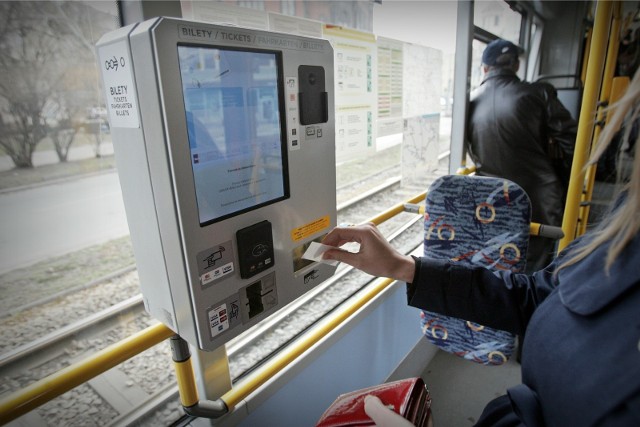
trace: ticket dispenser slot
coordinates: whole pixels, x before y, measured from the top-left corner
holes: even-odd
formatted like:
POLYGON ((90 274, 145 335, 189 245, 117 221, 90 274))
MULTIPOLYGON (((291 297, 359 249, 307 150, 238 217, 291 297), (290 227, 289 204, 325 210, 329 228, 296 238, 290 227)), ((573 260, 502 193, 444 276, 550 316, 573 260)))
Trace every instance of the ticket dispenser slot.
POLYGON ((327 93, 325 89, 325 71, 323 67, 319 66, 302 65, 298 69, 299 78, 300 86, 299 84, 300 123, 303 125, 308 125, 327 122, 328 118, 328 108, 327 93))
POLYGON ((251 319, 260 314, 271 309, 277 305, 278 301, 276 282, 274 273, 270 273, 240 290, 240 301, 242 308, 241 314, 245 323, 251 319))

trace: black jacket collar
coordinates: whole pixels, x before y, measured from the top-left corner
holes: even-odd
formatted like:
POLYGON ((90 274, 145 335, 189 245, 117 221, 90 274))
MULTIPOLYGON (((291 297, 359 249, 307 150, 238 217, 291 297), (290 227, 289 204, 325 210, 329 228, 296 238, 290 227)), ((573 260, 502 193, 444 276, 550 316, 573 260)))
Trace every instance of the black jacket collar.
POLYGON ((510 78, 514 79, 519 81, 520 79, 514 71, 510 69, 506 68, 493 68, 486 73, 483 80, 482 80, 481 84, 483 84, 489 80, 495 78, 503 77, 510 78))

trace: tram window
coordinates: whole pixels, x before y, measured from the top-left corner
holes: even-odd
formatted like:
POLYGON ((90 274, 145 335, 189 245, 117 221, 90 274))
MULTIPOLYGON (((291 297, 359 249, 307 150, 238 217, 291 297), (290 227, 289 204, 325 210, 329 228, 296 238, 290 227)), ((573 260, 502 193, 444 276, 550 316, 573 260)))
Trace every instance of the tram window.
MULTIPOLYGON (((110 131, 98 78, 94 46, 101 35, 119 26, 117 2, 60 1, 56 2, 0 2, 0 16, 13 17, 0 23, 0 30, 13 36, 0 44, 4 57, 18 60, 19 66, 7 69, 3 75, 12 85, 12 95, 17 101, 21 88, 48 90, 39 94, 42 112, 31 117, 41 117, 47 128, 32 126, 31 133, 44 132, 30 167, 15 167, 10 156, 6 155, 2 187, 30 184, 27 179, 47 180, 53 176, 66 176, 79 173, 73 167, 82 165, 84 171, 99 169, 108 172, 34 190, 44 207, 14 204, 6 213, 13 216, 1 226, 3 236, 11 239, 0 258, 0 288, 8 290, 3 296, 5 312, 32 305, 36 311, 59 311, 39 309, 39 304, 69 288, 80 288, 95 281, 96 285, 65 296, 65 315, 29 315, 33 323, 18 322, 20 332, 5 329, 13 338, 3 351, 8 351, 31 340, 40 339, 51 330, 81 321, 88 308, 91 315, 108 297, 120 303, 139 294, 131 247, 114 165, 110 131), (20 45, 26 50, 50 47, 44 63, 36 64, 33 58, 43 59, 43 54, 17 58, 20 45), (69 162, 57 160, 56 145, 64 135, 69 136, 69 162), (49 221, 35 221, 29 213, 47 209, 49 221), (19 83, 39 74, 38 85, 19 83), (113 271, 124 273, 104 282, 113 271), (40 30, 49 32, 57 37, 42 37, 40 30), (34 28, 29 33, 20 28, 34 28), (33 295, 39 295, 34 305, 33 295)), ((338 203, 342 204, 368 192, 368 206, 347 209, 338 222, 357 223, 415 193, 413 189, 406 195, 397 189, 401 160, 401 144, 387 148, 338 166, 338 203), (385 191, 392 195, 381 201, 374 191, 389 184, 397 185, 385 191)), ((384 36, 444 51, 442 93, 433 94, 435 98, 451 99, 454 52, 433 44, 455 40, 455 12, 443 20, 444 11, 430 9, 432 17, 443 25, 424 25, 424 16, 411 26, 422 30, 411 32, 411 39, 387 31, 384 36)), ((372 32, 372 9, 383 5, 355 1, 352 7, 326 2, 337 10, 318 7, 294 7, 297 2, 283 1, 282 13, 316 13, 306 19, 333 20, 347 27, 372 32)), ((159 345, 128 361, 120 369, 140 372, 146 382, 162 388, 174 382, 168 345, 159 345)), ((116 339, 122 339, 155 322, 146 316, 141 320, 128 315, 119 317, 121 323, 117 333, 106 339, 82 338, 69 357, 73 357, 89 348, 97 351, 116 339)), ((255 117, 260 122, 253 131, 272 134, 277 131, 275 110, 270 109, 268 100, 274 96, 272 89, 255 93, 263 101, 255 117)), ((8 108, 10 100, 0 92, 0 134, 13 136, 20 120, 8 108)), ((362 286, 354 280, 346 286, 340 283, 322 297, 324 306, 335 305, 362 286)), ((451 116, 442 112, 439 133, 442 154, 448 149, 451 124, 451 116)), ((286 194, 286 170, 280 170, 284 177, 274 180, 277 191, 276 200, 286 194)), ((262 10, 268 2, 249 1, 235 4, 262 10)), ((260 302, 251 300, 253 314, 261 312, 260 302)), ((235 372, 245 372, 239 361, 233 361, 235 372)), ((269 335, 267 349, 280 345, 269 335)), ((217 215, 204 212, 203 223, 217 215)), ((302 331, 309 325, 296 324, 302 331)), ((444 9, 446 2, 434 2, 444 9)), ((402 223, 411 214, 403 214, 402 223)), ((391 19, 380 23, 392 25, 391 19)), ((212 109, 215 100, 208 98, 212 109)), ((420 241, 420 233, 412 232, 420 241)))
MULTIPOLYGON (((47 345, 60 338, 52 332, 90 326, 86 333, 68 337, 62 363, 54 351, 26 351, 23 361, 30 360, 43 369, 32 369, 24 362, 3 372, 1 394, 14 392, 93 352, 124 339, 148 325, 145 320, 129 314, 115 317, 108 333, 104 334, 103 325, 90 324, 86 318, 118 305, 139 294, 132 252, 115 168, 111 138, 95 54, 95 44, 102 34, 120 27, 117 1, 6 1, 0 2, 0 73, 3 83, 0 92, 0 181, 3 190, 0 229, 3 243, 0 252, 0 325, 3 335, 0 358, 34 341, 47 345)), ((88 385, 84 384, 33 410, 28 419, 45 420, 47 424, 105 425, 119 414, 88 385), (78 407, 83 398, 88 398, 95 413, 64 411, 58 409, 78 407)), ((157 369, 145 371, 144 381, 156 387, 168 387, 176 382, 167 372, 172 372, 170 350, 165 344, 134 357, 118 368, 128 377, 148 366, 150 352, 161 351, 166 355, 155 358, 157 369)), ((37 425, 45 422, 21 420, 16 423, 37 425)))
POLYGON ((470 80, 470 86, 471 90, 475 89, 481 84, 484 74, 482 68, 482 54, 487 44, 482 42, 478 40, 473 40, 472 45, 471 73, 470 80))
POLYGON ((522 21, 522 15, 512 10, 506 2, 502 0, 486 0, 474 3, 474 25, 483 29, 499 37, 510 41, 518 45, 520 44, 520 37, 522 21))
MULTIPOLYGON (((523 16, 518 12, 512 10, 506 2, 502 0, 485 0, 487 1, 476 2, 474 8, 474 25, 489 33, 501 38, 511 41, 517 45, 521 45, 520 35, 523 22, 523 16)), ((470 86, 471 90, 475 89, 481 84, 483 77, 481 58, 487 43, 474 38, 472 45, 472 52, 471 67, 470 86)), ((524 69, 518 71, 519 75, 523 73, 524 69)))

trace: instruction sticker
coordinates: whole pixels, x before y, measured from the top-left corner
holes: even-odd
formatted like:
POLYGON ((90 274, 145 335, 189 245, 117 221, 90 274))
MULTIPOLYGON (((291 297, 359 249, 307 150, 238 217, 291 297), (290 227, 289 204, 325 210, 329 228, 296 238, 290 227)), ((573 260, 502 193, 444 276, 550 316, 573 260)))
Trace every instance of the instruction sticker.
POLYGON ((136 89, 134 85, 132 62, 128 44, 126 40, 100 47, 98 52, 105 91, 105 98, 109 115, 111 127, 132 128, 139 128, 140 126, 136 94, 136 89))
POLYGON ((229 317, 226 304, 222 304, 208 311, 208 316, 211 336, 214 337, 228 329, 229 329, 229 317))
POLYGON ((297 77, 287 77, 285 82, 286 90, 286 100, 287 132, 288 145, 290 150, 296 150, 300 149, 300 144, 302 135, 299 134, 299 122, 298 118, 299 114, 298 107, 298 82, 297 77))
POLYGON ((330 223, 330 217, 326 215, 300 227, 296 228, 291 231, 291 239, 295 242, 305 239, 329 227, 330 223))
POLYGON ((200 276, 201 285, 204 286, 228 276, 235 271, 233 256, 232 241, 227 241, 201 252, 197 253, 198 272, 200 276))

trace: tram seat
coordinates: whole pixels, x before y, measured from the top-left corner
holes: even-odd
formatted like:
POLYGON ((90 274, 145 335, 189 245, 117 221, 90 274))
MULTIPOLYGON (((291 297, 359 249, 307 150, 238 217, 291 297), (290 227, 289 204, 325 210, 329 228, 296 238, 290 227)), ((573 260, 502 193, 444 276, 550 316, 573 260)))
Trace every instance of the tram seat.
MULTIPOLYGON (((432 183, 427 192, 424 223, 424 255, 435 259, 449 259, 459 264, 480 266, 495 270, 523 271, 525 267, 531 216, 531 206, 529 198, 525 191, 515 183, 501 178, 455 175, 447 175, 439 178, 432 183)), ((444 350, 468 360, 487 365, 499 365, 505 363, 514 351, 516 338, 513 334, 463 320, 426 311, 421 311, 421 329, 429 341, 444 350)))
POLYGON ((583 92, 582 82, 579 76, 575 75, 543 75, 538 77, 537 82, 560 80, 572 80, 573 84, 565 86, 559 83, 554 84, 555 90, 556 88, 558 98, 571 114, 574 120, 578 120, 579 118, 583 92))

